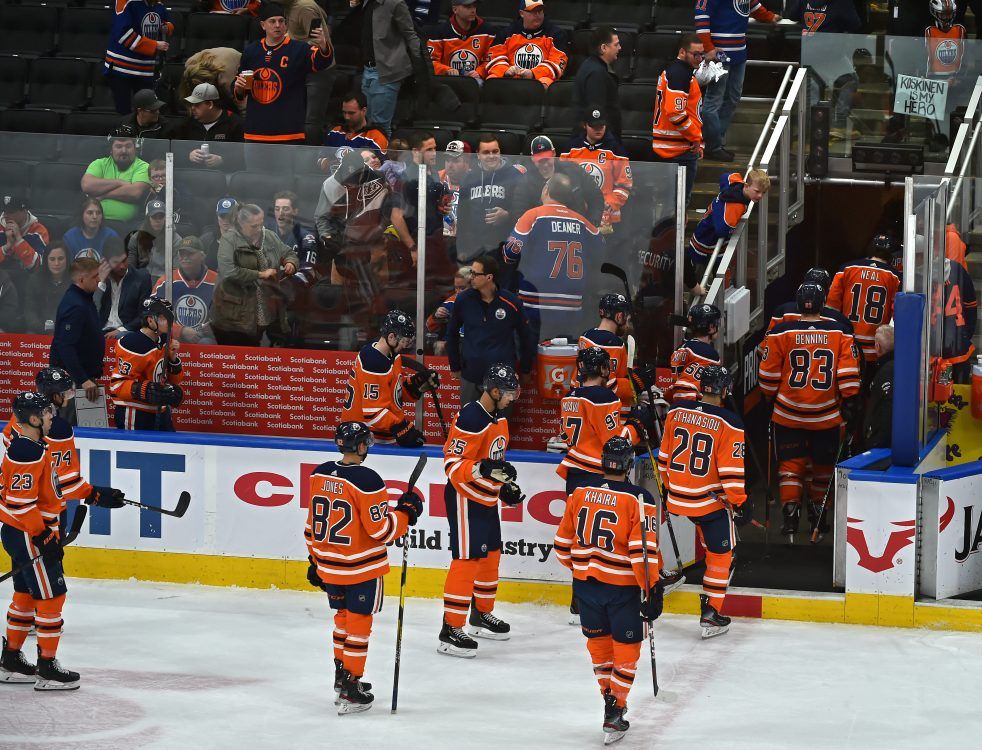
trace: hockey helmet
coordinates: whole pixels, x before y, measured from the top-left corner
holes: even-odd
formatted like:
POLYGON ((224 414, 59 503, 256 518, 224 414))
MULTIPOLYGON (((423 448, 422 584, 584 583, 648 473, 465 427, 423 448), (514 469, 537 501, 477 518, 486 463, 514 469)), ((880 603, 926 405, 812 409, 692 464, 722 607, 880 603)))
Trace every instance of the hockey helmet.
POLYGON ((929 8, 932 16, 941 30, 946 32, 950 30, 953 24, 956 12, 955 4, 954 0, 930 0, 929 8))
POLYGON ((144 300, 141 307, 141 319, 145 319, 151 317, 155 318, 159 316, 165 317, 170 325, 174 320, 174 315, 173 306, 171 302, 165 299, 152 295, 144 300))
POLYGON ((732 386, 732 375, 724 366, 712 364, 703 368, 699 378, 700 390, 703 394, 720 396, 732 386))
POLYGON ((48 397, 40 393, 34 392, 24 392, 17 395, 13 401, 12 412, 20 424, 29 424, 29 418, 32 416, 42 417, 45 411, 52 409, 52 402, 48 397))
POLYGON ((870 242, 869 255, 885 259, 890 257, 894 250, 894 241, 891 235, 884 233, 877 233, 870 242))
POLYGON ((374 437, 370 430, 364 423, 357 421, 346 421, 340 423, 336 431, 335 442, 339 450, 343 453, 357 453, 360 445, 364 443, 368 449, 374 445, 374 437))
POLYGON ((817 314, 823 309, 826 298, 825 290, 818 283, 805 283, 798 287, 796 295, 796 300, 799 313, 806 314, 817 314))
POLYGON ((694 334, 701 335, 709 334, 713 328, 718 329, 721 318, 721 312, 716 306, 705 303, 693 305, 689 310, 687 316, 687 326, 694 334))
POLYGON ((57 394, 60 394, 74 389, 74 383, 69 373, 65 370, 59 367, 49 366, 39 371, 36 377, 37 392, 49 398, 57 394))
POLYGON ((393 334, 402 339, 415 339, 416 335, 416 329, 414 321, 408 314, 396 309, 387 313, 380 327, 380 332, 383 337, 393 334))
POLYGON ((514 392, 518 391, 520 386, 518 376, 513 366, 502 363, 495 363, 490 366, 486 372, 483 382, 483 390, 489 393, 493 388, 497 388, 503 393, 514 392))
POLYGON ((826 269, 819 267, 814 267, 806 271, 802 283, 814 283, 819 284, 822 288, 827 290, 830 286, 832 278, 830 273, 826 269))
POLYGON ((610 357, 608 352, 604 349, 597 347, 590 347, 578 350, 576 360, 578 376, 581 380, 604 375, 603 370, 606 369, 609 375, 610 361, 610 357))
POLYGON ((613 320, 618 313, 630 314, 632 310, 630 301, 622 294, 611 293, 602 296, 599 305, 599 313, 602 318, 613 320))
POLYGON ((628 473, 634 465, 634 448, 629 439, 622 436, 615 436, 605 442, 602 449, 601 461, 603 470, 613 474, 628 473))

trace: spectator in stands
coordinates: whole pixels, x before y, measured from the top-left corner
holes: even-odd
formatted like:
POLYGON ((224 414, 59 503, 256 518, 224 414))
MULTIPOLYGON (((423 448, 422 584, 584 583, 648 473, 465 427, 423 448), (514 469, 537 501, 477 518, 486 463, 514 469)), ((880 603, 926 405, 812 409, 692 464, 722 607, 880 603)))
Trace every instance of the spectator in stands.
POLYGON ((123 119, 119 126, 129 128, 137 138, 153 138, 164 139, 172 137, 166 124, 162 119, 160 110, 165 106, 165 102, 159 99, 152 89, 144 88, 134 93, 132 105, 133 112, 123 119))
MULTIPOLYGON (((140 231, 152 238, 152 243, 147 247, 142 242, 138 252, 134 253, 130 247, 130 262, 133 267, 139 269, 146 269, 151 279, 155 279, 164 273, 166 265, 166 206, 162 200, 152 200, 146 206, 146 217, 140 231)), ((177 232, 172 230, 172 248, 176 249, 182 238, 177 232)))
POLYGON ((172 138, 200 142, 199 146, 189 151, 188 160, 192 166, 213 169, 224 168, 230 172, 242 168, 241 146, 225 147, 223 143, 238 143, 244 140, 243 122, 239 115, 222 106, 220 93, 213 83, 199 83, 184 100, 188 105, 189 115, 174 132, 172 138))
POLYGON ((37 334, 53 334, 57 308, 71 282, 69 271, 68 250, 64 242, 55 241, 48 247, 40 270, 28 279, 24 301, 25 332, 37 334))
POLYGON ((256 204, 242 204, 237 208, 232 228, 223 234, 219 246, 217 283, 212 306, 212 326, 217 342, 223 345, 259 346, 268 327, 281 325, 276 312, 285 313, 285 309, 276 305, 272 297, 277 294, 276 279, 281 272, 287 275, 295 274, 299 267, 299 258, 269 230, 264 228, 264 211, 256 204))
POLYGON ((705 58, 705 49, 702 40, 696 34, 688 33, 681 37, 677 58, 669 64, 661 74, 657 85, 656 110, 654 114, 652 147, 656 160, 675 163, 686 168, 686 204, 693 188, 698 161, 703 155, 704 150, 701 108, 702 93, 694 72, 705 58))
POLYGON ((129 222, 137 216, 139 208, 143 206, 150 184, 148 163, 137 157, 135 137, 129 129, 117 128, 110 138, 111 153, 90 163, 81 179, 81 189, 87 196, 100 199, 106 220, 110 222, 129 222))
MULTIPOLYGON (((470 171, 469 155, 472 151, 470 145, 460 140, 454 140, 447 144, 444 168, 439 173, 439 178, 446 187, 450 195, 450 202, 448 212, 444 219, 444 234, 449 237, 455 237, 457 228, 457 214, 459 203, 461 185, 466 178, 470 171)), ((451 253, 452 257, 456 253, 451 253)))
POLYGON ((574 163, 559 156, 551 139, 545 135, 535 136, 530 145, 530 150, 534 169, 529 170, 521 187, 516 204, 518 208, 517 216, 531 208, 542 205, 542 191, 547 181, 557 173, 565 175, 570 179, 573 193, 574 210, 599 227, 604 211, 604 197, 594 176, 574 163))
POLYGON ((394 196, 390 219, 402 242, 411 254, 412 267, 416 267, 418 252, 416 239, 418 231, 418 165, 423 164, 427 166, 425 229, 428 252, 443 252, 443 218, 449 211, 450 195, 445 185, 441 182, 435 169, 436 159, 436 140, 434 134, 428 131, 414 131, 410 138, 413 163, 406 177, 401 194, 394 196))
POLYGON ((82 257, 90 257, 100 261, 103 256, 103 251, 106 241, 112 237, 119 237, 118 233, 113 229, 104 225, 104 216, 101 202, 94 198, 85 198, 82 202, 77 221, 77 225, 69 229, 64 235, 62 240, 72 260, 82 257))
POLYGON ((267 223, 268 228, 272 230, 280 240, 300 258, 299 269, 307 269, 316 264, 318 259, 318 245, 315 227, 301 225, 298 220, 299 216, 299 208, 297 195, 291 191, 280 191, 273 196, 273 221, 267 223))
MULTIPOLYGON (((560 157, 579 165, 594 184, 599 186, 603 202, 603 210, 599 225, 589 213, 583 215, 600 228, 601 233, 609 234, 621 220, 621 210, 630 198, 633 190, 633 178, 630 162, 620 141, 610 133, 606 112, 598 108, 587 113, 583 123, 583 136, 573 138, 567 151, 560 157)), ((574 205, 570 207, 582 214, 574 205)))
POLYGON ((354 91, 347 94, 341 102, 341 112, 344 124, 335 126, 327 135, 324 143, 325 149, 319 154, 318 165, 321 170, 326 173, 330 172, 339 160, 335 150, 347 147, 358 150, 371 149, 381 158, 390 144, 385 134, 375 126, 370 124, 367 119, 367 100, 364 93, 354 91))
MULTIPOLYGON (((287 33, 287 22, 283 6, 275 2, 264 3, 260 13, 260 24, 265 38, 247 45, 242 54, 239 71, 234 83, 234 94, 240 102, 247 103, 244 130, 245 141, 256 143, 305 143, 306 79, 312 73, 323 70, 333 65, 333 52, 324 26, 310 31, 311 44, 290 38, 287 33), (251 75, 243 75, 243 71, 251 71, 251 75)), ((262 167, 278 156, 264 152, 247 150, 247 163, 254 159, 249 168, 262 167)))
POLYGON ((24 322, 21 303, 22 298, 8 273, 0 269, 0 333, 18 333, 23 332, 24 322))
POLYGON ((409 145, 407 141, 401 138, 393 138, 389 143, 385 158, 378 171, 384 176, 389 187, 394 193, 401 192, 406 168, 407 155, 409 151, 409 145))
POLYGON ((497 253, 522 209, 517 200, 523 179, 523 172, 502 157, 499 141, 495 135, 486 132, 479 137, 477 155, 478 168, 470 173, 460 189, 456 250, 458 262, 466 263, 485 253, 497 253))
POLYGON ((880 325, 874 335, 874 345, 876 352, 876 369, 870 384, 870 395, 867 405, 863 430, 866 450, 877 448, 889 448, 892 443, 892 423, 895 331, 892 325, 880 325))
POLYGON ((701 0, 696 3, 695 22, 696 31, 703 42, 707 59, 712 60, 719 58, 728 72, 725 76, 707 86, 703 98, 702 116, 707 158, 727 162, 733 161, 735 154, 724 148, 726 132, 742 94, 747 55, 746 33, 750 15, 759 22, 774 23, 780 20, 781 16, 768 10, 757 0, 749 0, 749 15, 739 9, 739 5, 729 0, 701 0))
MULTIPOLYGON (((100 263, 94 259, 82 257, 72 262, 71 269, 72 285, 67 289, 58 306, 55 321, 55 331, 49 356, 50 364, 67 370, 78 387, 83 388, 89 401, 95 401, 98 395, 98 381, 103 375, 105 342, 98 310, 92 296, 99 286, 100 263)), ((74 407, 68 416, 74 420, 74 407)))
POLYGON ((490 58, 489 52, 495 38, 495 33, 477 13, 477 0, 452 0, 452 10, 450 18, 435 31, 427 42, 435 75, 466 76, 481 80, 487 76, 487 64, 490 58))
MULTIPOLYGON (((156 159, 150 163, 148 172, 150 180, 150 190, 147 195, 146 204, 156 201, 165 202, 166 194, 166 165, 164 159, 156 159)), ((180 222, 182 207, 193 202, 178 185, 174 185, 172 192, 172 200, 175 225, 180 222)))
POLYGON ((129 331, 138 330, 142 323, 140 316, 143 301, 151 294, 152 283, 150 274, 144 269, 131 267, 130 260, 126 249, 121 242, 113 240, 107 243, 104 256, 109 266, 108 276, 99 283, 95 296, 103 331, 109 336, 118 337, 129 331))
POLYGON ((8 273, 13 281, 22 289, 27 275, 40 267, 42 257, 49 241, 48 230, 32 213, 25 195, 20 192, 3 196, 2 211, 0 215, 0 270, 8 273))
POLYGON ((112 92, 117 113, 123 115, 130 112, 132 99, 137 91, 152 87, 157 73, 158 57, 169 50, 169 42, 165 40, 173 34, 174 26, 169 20, 169 12, 161 0, 142 0, 142 2, 116 2, 114 9, 114 16, 110 31, 103 72, 109 87, 112 92))
POLYGON ((389 137, 399 92, 403 81, 416 73, 418 80, 425 73, 421 44, 413 24, 409 9, 402 0, 349 0, 352 8, 361 7, 361 25, 360 40, 363 69, 361 86, 367 100, 367 118, 389 137))
POLYGON ((218 248, 222 235, 231 229, 234 215, 239 203, 230 196, 224 196, 217 201, 215 215, 215 225, 201 234, 200 239, 205 249, 205 261, 209 268, 217 270, 218 248))
POLYGON ((606 113, 608 130, 617 138, 621 139, 621 115, 619 101, 619 79, 610 67, 618 58, 621 48, 619 37, 616 31, 610 26, 598 26, 592 30, 590 41, 591 55, 580 65, 575 77, 574 91, 576 111, 584 116, 589 112, 598 109, 606 113))
MULTIPOLYGON (((168 296, 173 300, 175 319, 172 335, 182 341, 195 344, 216 344, 209 320, 218 273, 205 266, 205 249, 198 237, 190 235, 183 238, 177 247, 178 263, 172 274, 172 294, 168 296)), ((162 276, 157 281, 153 291, 154 295, 164 299, 166 292, 166 278, 162 276)))
POLYGON ((261 5, 261 0, 201 0, 200 5, 200 12, 214 13, 219 14, 246 15, 256 17, 261 5))
POLYGON ((371 149, 364 149, 360 151, 364 163, 370 168, 376 171, 380 170, 382 166, 382 161, 377 152, 371 149))
POLYGON ((513 78, 536 79, 546 87, 563 76, 567 63, 567 44, 566 33, 556 25, 545 21, 545 10, 543 0, 519 0, 519 18, 508 28, 498 33, 494 44, 491 48, 487 72, 487 79, 507 77, 513 78))
POLYGON ((479 386, 488 367, 495 363, 518 363, 518 370, 524 384, 528 384, 535 355, 535 342, 523 304, 516 294, 500 288, 497 282, 498 262, 492 255, 482 255, 471 263, 471 288, 457 294, 446 328, 447 351, 452 377, 460 382, 460 403, 467 403, 480 397, 479 386))
POLYGON ((471 267, 463 266, 458 269, 453 279, 454 293, 441 303, 432 314, 426 318, 426 339, 433 338, 433 355, 442 356, 446 354, 446 329, 457 295, 469 288, 472 276, 471 267))

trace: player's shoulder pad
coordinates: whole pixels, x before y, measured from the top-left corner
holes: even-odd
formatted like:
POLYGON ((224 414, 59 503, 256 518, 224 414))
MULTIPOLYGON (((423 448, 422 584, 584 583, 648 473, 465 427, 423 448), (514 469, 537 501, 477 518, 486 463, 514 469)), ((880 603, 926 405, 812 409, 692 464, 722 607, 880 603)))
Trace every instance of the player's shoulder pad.
POLYGON ((796 319, 786 320, 775 325, 766 335, 770 337, 776 337, 782 334, 793 331, 836 331, 844 333, 852 333, 848 331, 844 331, 841 321, 833 320, 804 321, 797 317, 796 319))
POLYGON ((74 438, 74 433, 73 426, 66 420, 60 416, 55 415, 52 420, 51 427, 47 436, 52 440, 66 440, 74 438))
POLYGON ((372 344, 368 344, 359 351, 358 358, 363 370, 376 374, 386 374, 391 371, 393 364, 393 360, 378 351, 372 344))
POLYGON ((44 456, 45 450, 45 444, 26 437, 18 432, 14 432, 11 442, 6 452, 6 456, 12 461, 25 464, 34 463, 38 461, 44 456))
POLYGON ((604 385, 594 385, 592 386, 582 386, 572 389, 569 395, 589 401, 596 405, 606 405, 616 403, 620 403, 620 399, 616 395, 611 389, 604 385))
POLYGON ((133 354, 142 355, 148 354, 159 347, 154 341, 140 331, 131 331, 118 338, 117 347, 120 347, 133 354))
POLYGON ((346 465, 338 461, 329 461, 320 465, 312 472, 312 476, 337 477, 348 482, 364 492, 375 492, 385 488, 384 482, 375 471, 363 465, 346 465))
POLYGON ((710 344, 693 339, 684 342, 683 346, 687 348, 694 354, 705 359, 710 359, 719 360, 720 356, 715 348, 710 344))
POLYGON ((694 399, 674 399, 669 408, 669 412, 679 409, 687 408, 688 409, 694 409, 698 408, 701 402, 694 399))
POLYGON ((474 401, 467 404, 461 408, 456 419, 455 424, 456 428, 468 433, 478 434, 484 431, 492 422, 492 417, 478 401, 474 401))
POLYGON ((594 328, 582 333, 580 339, 585 339, 596 346, 605 347, 613 347, 624 346, 624 340, 613 332, 598 328, 594 328))
POLYGON ((700 402, 696 409, 719 418, 735 429, 744 430, 744 425, 742 420, 736 413, 725 407, 703 402, 700 402))

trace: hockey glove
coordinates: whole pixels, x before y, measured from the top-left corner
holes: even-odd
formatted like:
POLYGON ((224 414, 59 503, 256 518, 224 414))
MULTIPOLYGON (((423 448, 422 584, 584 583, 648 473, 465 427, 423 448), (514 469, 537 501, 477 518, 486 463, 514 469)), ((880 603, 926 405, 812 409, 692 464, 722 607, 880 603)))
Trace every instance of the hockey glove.
POLYGON ((397 502, 395 510, 403 512, 408 517, 408 526, 415 526, 419 516, 422 512, 423 508, 423 503, 419 496, 414 492, 406 492, 401 496, 397 502))
POLYGON ((121 508, 124 504, 124 493, 120 490, 109 487, 105 487, 93 486, 92 490, 85 501, 87 504, 104 508, 121 508))
POLYGON ((853 432, 857 422, 860 419, 862 406, 859 397, 854 397, 847 399, 841 403, 840 408, 842 416, 846 423, 848 432, 853 432))
POLYGON ((407 390, 414 398, 418 399, 425 393, 436 390, 439 386, 439 376, 437 372, 429 369, 424 369, 411 377, 407 383, 407 390))
POLYGON ((656 374, 654 368, 647 366, 640 366, 637 368, 628 368, 628 375, 636 392, 643 393, 649 390, 656 383, 656 374))
POLYGON ((492 479, 499 482, 509 482, 513 480, 517 477, 517 472, 513 466, 506 461, 491 459, 483 459, 474 469, 472 473, 475 479, 479 477, 487 479, 492 479))
POLYGON ((150 381, 140 381, 134 387, 134 395, 137 399, 152 405, 165 406, 177 406, 183 401, 183 392, 178 386, 167 383, 163 384, 150 381))
POLYGON ((309 565, 307 572, 307 579, 311 586, 322 591, 326 591, 325 584, 319 576, 316 564, 311 556, 308 556, 309 565))
POLYGON ((51 529, 47 529, 32 539, 34 544, 44 561, 49 564, 61 562, 64 556, 64 552, 57 532, 51 529))
POLYGON ((640 420, 630 414, 623 418, 623 422, 634 429, 638 436, 638 445, 644 446, 647 442, 648 438, 647 430, 640 420))
POLYGON ((423 434, 407 421, 403 421, 393 427, 392 430, 397 443, 400 447, 413 448, 419 447, 423 445, 425 441, 423 434))
POLYGON ((659 618, 663 611, 664 589, 662 582, 660 580, 655 586, 650 589, 647 596, 641 603, 640 613, 643 619, 650 622, 659 618))
POLYGON ((505 505, 512 506, 517 505, 527 498, 522 492, 519 486, 514 481, 509 481, 502 485, 499 492, 499 498, 505 505))
POLYGON ((739 527, 745 526, 753 521, 753 504, 751 498, 748 496, 746 500, 739 506, 735 510, 733 520, 735 525, 739 527))

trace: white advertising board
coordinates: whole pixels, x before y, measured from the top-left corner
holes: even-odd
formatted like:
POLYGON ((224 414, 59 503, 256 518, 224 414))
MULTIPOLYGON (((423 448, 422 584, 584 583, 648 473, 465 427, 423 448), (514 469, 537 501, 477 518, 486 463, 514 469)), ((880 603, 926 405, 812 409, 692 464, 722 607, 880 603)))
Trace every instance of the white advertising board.
POLYGON ((937 476, 925 477, 923 481, 923 504, 924 534, 922 550, 921 592, 938 600, 982 589, 982 524, 982 473, 948 479, 943 478, 944 471, 937 476))

